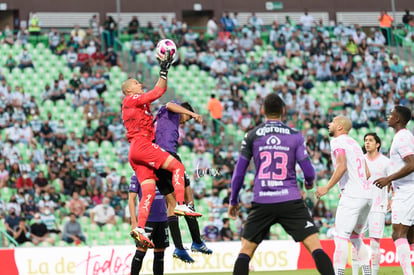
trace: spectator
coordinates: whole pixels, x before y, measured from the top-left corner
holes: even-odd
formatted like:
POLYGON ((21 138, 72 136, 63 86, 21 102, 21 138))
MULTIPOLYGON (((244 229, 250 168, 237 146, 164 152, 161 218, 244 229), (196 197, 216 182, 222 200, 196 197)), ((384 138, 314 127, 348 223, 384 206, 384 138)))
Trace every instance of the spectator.
POLYGON ((32 220, 35 214, 39 210, 33 199, 33 196, 31 195, 27 195, 25 200, 23 204, 21 206, 22 211, 21 216, 23 216, 28 220, 32 220))
POLYGON ((71 29, 70 35, 73 37, 74 37, 75 42, 80 45, 83 45, 84 39, 86 35, 86 34, 85 30, 81 29, 77 23, 72 31, 71 29))
POLYGON ((112 16, 106 16, 105 20, 103 24, 103 27, 106 32, 104 34, 106 46, 108 49, 108 47, 112 47, 114 44, 115 33, 117 29, 117 24, 113 18, 112 16))
POLYGON ((322 225, 322 219, 327 217, 329 210, 326 208, 325 203, 323 200, 318 200, 312 211, 312 215, 315 225, 319 227, 319 229, 322 225))
POLYGON ((52 200, 50 195, 48 192, 44 192, 43 194, 42 192, 40 198, 41 196, 40 202, 39 200, 37 204, 39 208, 39 209, 41 212, 44 211, 44 208, 47 207, 52 210, 54 211, 54 210, 57 206, 55 202, 52 200))
POLYGON ((235 27, 234 22, 232 18, 230 18, 230 15, 228 11, 225 11, 225 12, 222 18, 221 17, 221 22, 223 30, 223 31, 230 32, 230 33, 233 32, 235 27))
POLYGON ((221 120, 223 113, 223 107, 221 102, 217 99, 216 98, 215 94, 211 94, 211 97, 207 104, 207 109, 210 113, 210 114, 213 119, 213 131, 216 133, 218 133, 219 129, 219 123, 215 120, 221 120))
POLYGON ((9 179, 9 173, 5 166, 5 164, 4 162, 0 162, 0 189, 4 188, 2 187, 7 187, 7 186, 9 179))
POLYGON ((73 192, 72 196, 72 200, 69 203, 69 210, 70 212, 75 214, 78 217, 80 217, 84 215, 86 210, 86 206, 84 202, 81 199, 80 201, 79 195, 77 192, 73 192))
POLYGON ((94 188, 91 195, 91 201, 93 205, 93 206, 97 206, 97 205, 101 204, 104 197, 98 188, 94 188))
POLYGON ((20 27, 22 28, 18 31, 16 38, 18 40, 15 40, 23 46, 25 46, 28 42, 29 38, 29 34, 28 30, 24 27, 20 27))
POLYGON ((9 180, 8 187, 11 188, 16 188, 17 180, 17 179, 21 177, 22 174, 20 170, 19 164, 16 162, 14 162, 11 167, 10 171, 9 172, 9 180))
POLYGON ((44 208, 41 214, 41 222, 46 225, 48 232, 54 234, 60 234, 61 232, 56 221, 56 219, 49 207, 44 207, 44 208))
POLYGON ((121 177, 117 172, 115 168, 112 168, 110 172, 106 177, 106 181, 111 180, 112 184, 112 187, 114 191, 117 191, 119 188, 120 181, 121 177))
POLYGON ((304 12, 305 13, 301 16, 300 21, 303 27, 303 31, 310 31, 312 26, 314 22, 314 19, 312 15, 309 15, 308 10, 309 9, 305 9, 304 12))
POLYGON ((101 227, 107 224, 111 224, 115 225, 116 224, 115 215, 115 211, 113 207, 109 205, 110 201, 109 198, 105 197, 102 202, 102 204, 96 206, 91 210, 90 215, 91 220, 93 224, 97 224, 101 227))
POLYGON ((197 173, 194 173, 193 178, 192 176, 191 186, 194 198, 194 199, 199 200, 203 199, 206 195, 206 187, 205 182, 203 178, 198 176, 197 173))
POLYGON ((43 124, 40 130, 39 134, 40 138, 39 141, 43 146, 46 141, 49 142, 49 143, 54 141, 54 130, 50 127, 49 126, 49 121, 46 120, 43 124))
POLYGON ((391 28, 394 20, 392 16, 388 15, 386 11, 384 10, 383 10, 378 18, 380 27, 382 33, 385 38, 385 45, 389 45, 391 37, 391 28))
POLYGON ((63 229, 62 240, 70 244, 74 243, 77 245, 81 244, 81 242, 86 243, 86 239, 82 231, 82 228, 80 223, 76 220, 76 216, 74 213, 70 213, 69 218, 71 219, 65 223, 63 229))
POLYGON ((17 62, 13 57, 11 54, 9 54, 7 59, 4 65, 4 67, 8 68, 10 73, 11 73, 13 69, 17 66, 17 62))
POLYGON ((214 225, 214 219, 215 219, 213 215, 210 215, 209 218, 208 223, 203 229, 203 231, 202 236, 205 241, 210 242, 215 242, 220 240, 220 232, 218 228, 214 225))
POLYGON ((234 234, 230 227, 230 220, 227 218, 223 218, 223 226, 221 230, 220 231, 220 239, 223 241, 233 241, 234 239, 234 234))
POLYGON ((13 228, 13 232, 12 234, 13 238, 17 241, 18 244, 25 244, 23 243, 28 242, 32 241, 30 239, 31 235, 30 228, 26 223, 26 219, 24 218, 19 218, 19 220, 18 225, 17 225, 13 228))
POLYGON ((241 115, 238 120, 238 125, 242 131, 247 132, 251 130, 255 125, 254 121, 252 117, 249 113, 247 108, 245 107, 244 106, 241 110, 241 115))
POLYGON ((29 193, 33 193, 34 191, 33 186, 34 188, 33 183, 28 174, 28 171, 24 170, 26 171, 23 171, 21 176, 17 179, 16 188, 21 188, 26 191, 25 192, 29 193))
POLYGON ((92 31, 92 33, 95 37, 99 36, 100 33, 99 28, 99 20, 97 15, 95 13, 89 21, 89 27, 92 31))
POLYGON ((8 213, 8 216, 7 214, 4 221, 5 225, 6 231, 9 235, 13 236, 15 232, 15 228, 19 225, 19 222, 21 218, 16 212, 15 208, 8 208, 8 210, 6 209, 8 213))
POLYGON ((39 213, 36 213, 32 224, 30 227, 31 237, 32 243, 35 245, 39 245, 45 242, 46 242, 52 245, 54 244, 54 239, 49 236, 49 233, 47 228, 45 224, 42 222, 41 217, 39 213))
POLYGON ((215 38, 217 36, 218 30, 218 26, 216 22, 216 18, 211 16, 207 22, 207 29, 206 34, 208 38, 215 38))
POLYGON ((107 64, 108 68, 109 67, 117 66, 122 67, 122 64, 119 62, 117 53, 116 53, 112 47, 108 47, 110 48, 107 48, 107 52, 104 55, 104 60, 107 64))
POLYGON ((35 180, 34 181, 34 185, 36 193, 39 194, 43 191, 44 192, 46 192, 48 190, 49 186, 49 182, 47 178, 45 178, 44 173, 43 171, 39 171, 39 172, 35 180))
POLYGON ((97 173, 100 177, 106 177, 108 174, 109 170, 105 161, 102 157, 101 159, 99 152, 95 152, 94 154, 94 158, 92 159, 93 167, 97 173))
POLYGON ((95 138, 96 142, 100 145, 104 140, 113 142, 113 134, 109 130, 105 123, 106 122, 102 120, 99 122, 99 126, 96 128, 95 133, 95 138))
POLYGON ((253 192, 252 187, 248 187, 241 195, 240 197, 240 201, 242 205, 242 208, 243 212, 249 213, 252 207, 253 196, 254 196, 253 192))
POLYGON ((242 50, 246 51, 244 52, 249 52, 253 50, 254 44, 254 43, 253 39, 249 37, 247 33, 245 33, 247 32, 243 33, 242 38, 240 40, 239 44, 242 50))
POLYGON ((226 211, 223 204, 223 199, 219 197, 219 189, 213 186, 212 194, 211 195, 208 199, 209 212, 212 214, 218 213, 220 214, 226 211))
POLYGON ((263 20, 260 18, 256 16, 255 12, 252 12, 252 13, 248 20, 248 24, 252 27, 253 27, 260 31, 263 25, 263 20))
POLYGON ((128 34, 133 35, 131 34, 136 34, 138 31, 140 25, 138 20, 137 16, 133 16, 131 20, 128 24, 128 34))
POLYGON ((406 8, 405 13, 402 18, 402 21, 406 26, 410 24, 410 22, 414 20, 414 16, 409 13, 411 12, 407 9, 406 8))

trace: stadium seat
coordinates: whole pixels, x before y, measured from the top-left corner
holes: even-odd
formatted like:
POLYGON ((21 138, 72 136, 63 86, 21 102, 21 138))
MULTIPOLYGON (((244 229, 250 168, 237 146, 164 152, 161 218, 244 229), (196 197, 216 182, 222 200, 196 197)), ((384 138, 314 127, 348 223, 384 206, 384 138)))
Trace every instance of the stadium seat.
POLYGON ((14 188, 10 188, 6 186, 7 187, 4 187, 0 189, 1 197, 5 202, 9 202, 10 199, 12 195, 14 195, 16 193, 16 189, 14 188))

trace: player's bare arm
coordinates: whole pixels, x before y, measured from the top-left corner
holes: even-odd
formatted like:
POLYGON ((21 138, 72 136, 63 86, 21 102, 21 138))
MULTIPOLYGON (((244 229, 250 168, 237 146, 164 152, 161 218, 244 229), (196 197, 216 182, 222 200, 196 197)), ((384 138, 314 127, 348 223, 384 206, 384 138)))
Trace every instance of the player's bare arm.
POLYGON ((129 192, 128 195, 128 204, 130 215, 131 223, 131 227, 132 229, 136 228, 137 224, 136 210, 135 212, 136 206, 137 193, 131 192, 129 192))
POLYGON ((315 193, 315 196, 319 199, 324 195, 329 192, 330 189, 337 184, 347 170, 346 158, 346 154, 338 154, 336 160, 336 167, 334 172, 331 178, 327 184, 323 187, 318 187, 315 193))
POLYGON ((393 180, 397 180, 406 176, 413 172, 414 172, 414 155, 409 155, 403 158, 403 159, 405 163, 405 166, 398 171, 392 174, 387 177, 380 178, 374 181, 373 184, 380 188, 390 185, 393 180))
POLYGON ((166 105, 167 110, 168 110, 175 113, 184 114, 188 115, 193 118, 199 123, 202 123, 202 116, 199 114, 192 112, 189 110, 177 104, 170 102, 169 101, 166 105))

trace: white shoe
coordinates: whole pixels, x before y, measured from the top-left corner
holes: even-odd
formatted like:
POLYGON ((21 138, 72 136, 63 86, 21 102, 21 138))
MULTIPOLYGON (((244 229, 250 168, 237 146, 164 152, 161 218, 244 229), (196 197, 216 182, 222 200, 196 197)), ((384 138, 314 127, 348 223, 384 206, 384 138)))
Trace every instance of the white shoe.
POLYGON ((180 216, 185 216, 200 217, 203 215, 201 214, 196 212, 191 209, 186 205, 185 204, 179 205, 177 203, 177 205, 174 210, 175 215, 180 216))

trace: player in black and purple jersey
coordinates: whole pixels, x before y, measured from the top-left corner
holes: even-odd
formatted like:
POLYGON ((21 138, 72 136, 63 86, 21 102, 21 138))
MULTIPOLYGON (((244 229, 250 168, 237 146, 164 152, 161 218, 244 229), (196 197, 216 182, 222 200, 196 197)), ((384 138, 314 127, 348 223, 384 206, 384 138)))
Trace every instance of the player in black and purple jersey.
MULTIPOLYGON (((185 102, 180 104, 170 102, 160 108, 155 118, 154 125, 156 129, 155 134, 155 143, 180 161, 177 151, 179 135, 179 130, 180 124, 183 124, 192 118, 201 124, 202 120, 201 115, 195 113, 190 104, 185 102)), ((174 189, 172 183, 172 175, 169 171, 160 169, 155 173, 158 179, 157 184, 160 193, 164 195, 167 201, 167 206, 168 223, 173 241, 176 248, 174 251, 173 256, 185 262, 194 262, 183 246, 179 226, 178 217, 175 215, 182 215, 174 211, 176 203, 174 195, 174 189)), ((193 242, 191 248, 192 251, 200 252, 206 254, 211 254, 212 252, 201 239, 199 226, 196 217, 186 217, 185 218, 189 228, 193 242)), ((188 178, 185 175, 185 202, 191 210, 194 210, 193 196, 188 178)))
POLYGON ((253 156, 256 169, 253 191, 254 195, 252 206, 242 233, 242 246, 234 267, 233 274, 238 275, 244 275, 249 273, 249 263, 257 247, 264 238, 273 224, 279 223, 296 242, 301 241, 314 258, 318 270, 321 274, 334 275, 331 259, 322 249, 318 236, 318 230, 304 203, 297 183, 295 166, 297 162, 303 171, 305 179, 305 188, 311 189, 314 183, 315 173, 308 155, 303 137, 300 132, 282 123, 281 118, 284 113, 285 105, 282 99, 276 94, 272 93, 266 96, 263 107, 266 121, 246 134, 242 143, 240 155, 233 176, 231 186, 232 190, 229 211, 229 215, 233 220, 238 216, 239 204, 238 198, 250 160, 253 156))
MULTIPOLYGON (((151 205, 148 203, 150 207, 149 215, 145 226, 146 236, 153 242, 154 247, 153 275, 160 275, 164 274, 164 252, 169 243, 166 202, 163 195, 156 189, 155 197, 151 205)), ((130 213, 132 226, 136 226, 137 221, 136 216, 136 200, 138 195, 140 203, 145 205, 148 201, 148 199, 142 196, 142 190, 135 174, 132 175, 129 190, 128 204, 130 213)), ((141 269, 143 261, 147 248, 140 245, 141 244, 136 240, 136 252, 132 260, 131 269, 131 275, 138 275, 141 269)))

